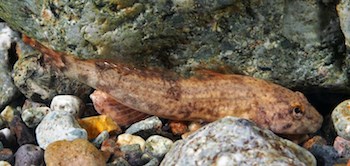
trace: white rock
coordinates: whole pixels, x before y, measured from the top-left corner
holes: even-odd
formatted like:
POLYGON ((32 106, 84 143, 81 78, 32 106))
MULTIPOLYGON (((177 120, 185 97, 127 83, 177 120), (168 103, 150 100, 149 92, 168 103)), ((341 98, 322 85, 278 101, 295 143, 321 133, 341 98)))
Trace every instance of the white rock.
POLYGON ((75 116, 76 117, 80 117, 81 113, 82 115, 83 107, 83 103, 81 99, 75 96, 71 95, 57 95, 59 96, 55 96, 52 100, 50 107, 52 110, 53 111, 64 111, 69 113, 75 116))
POLYGON ((62 111, 52 111, 47 114, 35 130, 36 134, 37 141, 40 147, 44 149, 51 143, 60 140, 69 140, 69 141, 80 138, 83 139, 87 139, 87 134, 86 130, 80 127, 77 121, 72 114, 62 111))
POLYGON ((168 138, 157 135, 152 135, 154 136, 150 136, 146 141, 146 144, 145 148, 146 152, 148 152, 155 157, 156 157, 159 159, 163 158, 164 156, 170 149, 173 144, 173 141, 168 138))
POLYGON ((118 138, 117 143, 121 146, 126 145, 139 144, 142 151, 144 151, 145 147, 145 141, 142 137, 129 134, 122 134, 118 136, 118 138))

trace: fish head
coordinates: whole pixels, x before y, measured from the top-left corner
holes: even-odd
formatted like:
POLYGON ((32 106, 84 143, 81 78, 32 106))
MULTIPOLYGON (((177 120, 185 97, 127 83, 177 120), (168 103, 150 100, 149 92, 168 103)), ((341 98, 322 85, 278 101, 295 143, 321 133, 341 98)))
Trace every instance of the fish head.
POLYGON ((320 129, 323 121, 322 115, 310 104, 305 96, 300 92, 293 92, 291 93, 284 93, 286 96, 282 94, 279 95, 277 101, 270 109, 272 109, 275 111, 271 111, 267 118, 270 123, 268 128, 274 132, 280 134, 306 134, 313 133, 320 129))

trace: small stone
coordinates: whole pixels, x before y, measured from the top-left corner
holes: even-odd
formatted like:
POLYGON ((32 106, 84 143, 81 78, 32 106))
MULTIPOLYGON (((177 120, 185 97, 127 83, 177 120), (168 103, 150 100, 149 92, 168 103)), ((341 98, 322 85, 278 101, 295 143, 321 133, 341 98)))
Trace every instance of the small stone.
POLYGON ((5 128, 0 130, 0 140, 4 146, 5 147, 10 148, 10 147, 14 148, 12 147, 18 146, 17 143, 15 135, 9 128, 5 128))
POLYGON ((336 107, 332 112, 331 117, 332 115, 332 119, 334 126, 334 127, 338 135, 348 140, 350 140, 350 113, 349 115, 350 109, 350 100, 345 100, 336 106, 336 107))
POLYGON ((16 112, 15 108, 14 108, 10 106, 6 106, 5 108, 1 113, 1 118, 7 122, 10 123, 13 119, 15 115, 15 111, 16 112))
POLYGON ((5 148, 1 150, 0 153, 0 161, 6 161, 10 163, 13 163, 14 161, 14 155, 11 149, 7 148, 5 148))
POLYGON ((350 141, 347 140, 343 138, 338 136, 335 140, 333 146, 334 148, 338 153, 341 157, 350 158, 350 141))
POLYGON ((69 113, 78 118, 82 115, 83 111, 83 107, 84 107, 83 103, 81 99, 75 96, 71 95, 58 95, 53 98, 50 106, 51 110, 56 111, 64 111, 69 113))
POLYGON ((162 127, 162 123, 160 119, 158 117, 154 116, 149 118, 148 118, 139 122, 135 123, 128 128, 125 132, 125 133, 139 135, 144 138, 146 138, 152 135, 156 134, 160 132, 162 127))
POLYGON ((152 158, 148 163, 143 166, 158 166, 160 163, 158 159, 156 158, 152 158))
POLYGON ((36 165, 38 166, 43 164, 44 160, 44 153, 42 149, 38 146, 31 144, 25 144, 20 147, 15 154, 15 165, 22 166, 36 165))
POLYGON ((19 116, 15 116, 9 126, 10 126, 10 130, 14 132, 16 136, 17 140, 17 142, 20 146, 26 144, 34 144, 35 142, 35 138, 32 131, 25 125, 19 116))
POLYGON ((218 165, 224 163, 227 165, 316 165, 316 161, 313 155, 305 149, 290 141, 279 137, 269 130, 261 129, 249 120, 233 117, 226 117, 215 122, 208 124, 201 128, 184 140, 177 141, 171 149, 165 156, 160 165, 164 166, 181 165, 191 166, 192 165, 218 165))
POLYGON ((124 145, 120 147, 121 151, 124 152, 125 156, 125 158, 131 166, 132 165, 143 165, 147 163, 150 159, 149 158, 145 158, 145 156, 143 156, 143 150, 141 149, 139 144, 132 144, 130 145, 124 145))
POLYGON ((188 132, 188 127, 186 123, 182 121, 171 121, 170 123, 169 121, 169 126, 171 130, 171 132, 175 135, 181 135, 187 132, 188 132))
POLYGON ((109 138, 109 133, 107 131, 103 131, 92 141, 92 145, 93 144, 98 148, 100 147, 103 142, 109 138))
POLYGON ((11 166, 11 164, 9 162, 5 161, 0 161, 0 166, 11 166))
POLYGON ((118 136, 117 143, 121 146, 136 144, 138 144, 143 152, 145 148, 145 141, 142 137, 129 134, 122 134, 118 136))
POLYGON ((196 131, 202 127, 203 125, 197 122, 191 122, 188 127, 189 131, 181 135, 182 138, 184 139, 188 137, 188 136, 196 131))
POLYGON ((316 144, 323 145, 327 145, 327 142, 323 137, 319 136, 315 136, 305 142, 303 145, 304 148, 308 150, 314 145, 316 144))
POLYGON ((33 100, 28 99, 27 98, 22 106, 22 110, 24 110, 32 108, 42 107, 46 107, 46 105, 42 103, 31 101, 33 100))
POLYGON ((36 135, 37 141, 40 147, 44 149, 51 143, 60 140, 69 140, 69 141, 80 138, 85 139, 87 139, 87 134, 86 130, 80 127, 77 121, 72 114, 69 113, 64 111, 53 111, 48 113, 37 127, 35 131, 36 135))
POLYGON ((146 140, 145 149, 145 151, 149 153, 153 156, 159 159, 162 159, 167 152, 168 152, 173 144, 173 141, 167 138, 158 135, 154 135, 150 137, 146 140))
POLYGON ((318 165, 334 165, 340 157, 337 151, 331 146, 319 144, 314 144, 309 150, 315 157, 317 160, 318 165))
POLYGON ((107 166, 130 166, 130 165, 125 159, 121 157, 116 157, 118 158, 114 158, 111 162, 107 163, 107 166))
POLYGON ((135 110, 124 105, 120 103, 107 93, 104 92, 99 90, 95 90, 90 96, 91 99, 93 103, 95 110, 100 114, 106 115, 112 118, 118 125, 125 126, 129 125, 149 117, 149 115, 135 110))
POLYGON ((100 151, 92 144, 86 140, 84 139, 77 139, 73 141, 67 141, 65 140, 61 141, 57 141, 53 143, 50 144, 45 151, 44 158, 45 158, 45 162, 47 166, 67 165, 71 165, 92 166, 101 166, 106 165, 105 159, 100 151))
POLYGON ((21 117, 23 121, 28 127, 33 128, 37 126, 41 121, 51 110, 50 108, 45 106, 46 107, 35 107, 27 109, 26 109, 22 112, 21 117))
POLYGON ((92 139, 97 137, 101 132, 106 131, 112 133, 119 133, 121 132, 121 128, 109 117, 105 115, 100 115, 98 116, 94 116, 85 118, 78 120, 79 123, 81 127, 85 129, 88 133, 88 139, 92 139))

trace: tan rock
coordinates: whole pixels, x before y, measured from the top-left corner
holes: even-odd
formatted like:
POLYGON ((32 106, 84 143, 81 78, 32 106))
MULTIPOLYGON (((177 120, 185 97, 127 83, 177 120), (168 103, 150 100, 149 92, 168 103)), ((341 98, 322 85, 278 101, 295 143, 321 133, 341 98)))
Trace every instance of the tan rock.
POLYGON ((79 165, 90 166, 102 166, 106 165, 106 160, 103 156, 101 152, 92 144, 86 140, 82 139, 77 139, 73 141, 57 141, 53 143, 49 144, 49 145, 46 149, 44 156, 46 165, 49 166, 75 166, 79 165))

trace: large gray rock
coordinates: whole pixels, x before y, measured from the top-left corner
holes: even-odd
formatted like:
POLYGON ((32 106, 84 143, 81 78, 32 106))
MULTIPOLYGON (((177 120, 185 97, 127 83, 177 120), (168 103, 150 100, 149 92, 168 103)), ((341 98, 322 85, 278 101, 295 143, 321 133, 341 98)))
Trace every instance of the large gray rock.
POLYGON ((161 164, 162 166, 183 165, 189 166, 196 165, 206 166, 215 165, 305 165, 309 166, 316 165, 316 161, 313 155, 305 149, 290 141, 277 136, 268 130, 262 130, 250 121, 233 117, 228 117, 209 124, 203 127, 184 140, 178 141, 166 155, 161 164))
POLYGON ((242 73, 256 77, 271 80, 288 87, 306 90, 322 89, 343 90, 350 92, 347 75, 348 59, 344 58, 344 38, 341 32, 335 8, 335 1, 301 0, 290 1, 280 0, 190 0, 186 1, 178 0, 165 0, 161 1, 147 0, 140 1, 130 0, 121 1, 105 0, 60 1, 54 0, 41 1, 29 0, 18 1, 2 0, 0 4, 0 17, 20 31, 57 50, 71 53, 77 56, 85 58, 108 58, 131 61, 135 64, 145 66, 154 65, 167 67, 182 74, 190 74, 193 69, 203 68, 218 69, 223 67, 230 72, 242 73))
POLYGON ((14 84, 12 79, 11 74, 12 69, 9 61, 10 57, 9 58, 10 55, 8 54, 12 44, 16 42, 19 38, 18 33, 13 31, 8 27, 6 23, 2 22, 0 22, 0 108, 2 108, 15 97, 17 96, 18 92, 17 88, 14 84))

